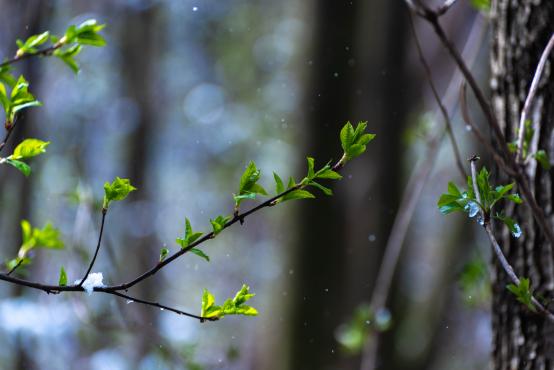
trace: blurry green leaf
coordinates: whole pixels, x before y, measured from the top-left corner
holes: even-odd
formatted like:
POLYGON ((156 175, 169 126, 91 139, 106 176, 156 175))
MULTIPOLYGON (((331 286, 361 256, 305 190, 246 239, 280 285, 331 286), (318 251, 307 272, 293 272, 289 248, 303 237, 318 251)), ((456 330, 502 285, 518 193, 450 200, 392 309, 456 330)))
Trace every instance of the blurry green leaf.
POLYGON ((491 7, 491 3, 490 0, 470 0, 471 5, 476 9, 483 12, 489 12, 491 7))
POLYGON ((160 251, 159 262, 162 262, 167 257, 169 253, 169 249, 166 248, 162 248, 160 251))
POLYGON ((310 157, 307 157, 308 167, 308 176, 306 176, 310 179, 314 178, 315 176, 314 168, 315 162, 314 158, 310 157))
POLYGON ((47 30, 46 32, 36 35, 31 36, 24 42, 17 40, 18 49, 16 55, 19 57, 25 54, 37 52, 37 47, 43 44, 48 41, 49 37, 49 33, 47 30))
POLYGON ((47 147, 51 142, 45 142, 41 140, 37 139, 26 139, 18 145, 14 150, 13 154, 8 158, 16 160, 30 158, 36 156, 45 152, 47 147))
POLYGON ((281 198, 280 197, 281 201, 295 200, 298 199, 307 199, 316 198, 313 194, 306 190, 299 189, 297 190, 292 191, 281 198))
POLYGON ((8 159, 6 159, 6 163, 10 164, 11 165, 16 168, 26 176, 28 177, 30 175, 31 171, 31 169, 29 165, 28 165, 24 162, 16 160, 8 159))
POLYGON ((333 194, 332 190, 314 181, 312 181, 308 184, 311 186, 313 186, 321 190, 325 195, 329 196, 333 195, 333 194))
POLYGON ((336 172, 330 169, 326 169, 326 170, 320 173, 315 177, 317 178, 324 179, 328 179, 337 180, 342 179, 342 176, 336 172))
POLYGON ((471 306, 484 306, 489 304, 491 292, 487 263, 482 257, 475 257, 468 261, 465 265, 458 281, 463 295, 464 301, 471 306))
POLYGON ((197 248, 193 248, 189 251, 200 257, 204 259, 208 262, 210 262, 210 257, 207 255, 201 250, 197 248))
POLYGON ((104 185, 105 196, 104 194, 103 208, 107 209, 110 203, 110 202, 124 200, 128 196, 130 192, 137 190, 138 189, 132 186, 129 179, 124 179, 117 177, 112 183, 106 182, 104 185))
POLYGON ((532 293, 530 289, 530 282, 528 278, 521 278, 518 285, 512 284, 508 284, 507 288, 510 292, 516 296, 517 300, 528 307, 531 311, 536 312, 536 308, 532 301, 532 293))
POLYGON ((541 166, 544 170, 549 171, 551 167, 549 158, 547 153, 543 150, 538 150, 533 156, 541 166))
POLYGON ((65 270, 63 266, 61 266, 60 271, 59 280, 58 285, 62 286, 66 286, 67 284, 67 275, 65 270))
POLYGON ((282 180, 278 175, 276 172, 273 173, 276 185, 276 194, 279 194, 285 191, 285 188, 282 180))

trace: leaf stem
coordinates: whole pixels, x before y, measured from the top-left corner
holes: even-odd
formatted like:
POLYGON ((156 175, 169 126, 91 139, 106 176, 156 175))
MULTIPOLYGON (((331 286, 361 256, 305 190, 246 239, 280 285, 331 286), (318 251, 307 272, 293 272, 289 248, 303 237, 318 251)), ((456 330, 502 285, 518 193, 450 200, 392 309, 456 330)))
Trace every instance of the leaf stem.
POLYGON ((102 211, 101 227, 100 228, 98 240, 95 252, 93 257, 84 276, 78 285, 81 288, 84 282, 87 278, 93 267, 100 249, 104 226, 107 213, 107 208, 103 208, 102 211))

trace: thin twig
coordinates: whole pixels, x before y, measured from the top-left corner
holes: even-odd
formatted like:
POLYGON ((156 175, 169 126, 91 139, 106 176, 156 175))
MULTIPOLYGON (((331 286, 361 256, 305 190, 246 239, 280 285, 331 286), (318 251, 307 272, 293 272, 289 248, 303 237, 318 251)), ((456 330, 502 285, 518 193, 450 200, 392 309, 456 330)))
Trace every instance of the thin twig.
MULTIPOLYGON (((490 215, 486 213, 482 207, 480 213, 483 220, 483 225, 495 254, 503 269, 514 284, 519 285, 521 281, 508 261, 496 239, 490 225, 490 215)), ((479 189, 477 183, 477 176, 476 163, 479 157, 475 156, 470 159, 470 160, 473 189, 477 200, 482 205, 479 189)), ((531 300, 533 304, 538 310, 540 313, 550 320, 554 322, 554 314, 548 310, 531 294, 531 300)))
POLYGON ((549 56, 554 46, 554 32, 542 54, 538 64, 522 110, 519 126, 516 159, 516 163, 521 163, 523 158, 523 148, 525 127, 525 123, 528 118, 532 104, 534 98, 538 89, 538 86, 549 56))
POLYGON ((21 258, 14 267, 13 267, 7 272, 7 276, 9 276, 14 272, 15 272, 16 269, 20 267, 23 262, 23 258, 21 258))
POLYGON ((0 63, 0 68, 2 68, 16 63, 33 57, 40 56, 50 56, 54 51, 58 49, 65 44, 59 42, 51 46, 41 50, 39 50, 33 53, 27 53, 20 56, 16 56, 9 60, 0 63))
POLYGON ((97 289, 95 287, 95 291, 117 296, 123 298, 127 299, 129 303, 134 302, 150 306, 156 307, 162 310, 165 310, 173 312, 177 314, 197 319, 201 322, 208 321, 216 321, 219 319, 215 317, 205 317, 189 313, 169 306, 163 305, 157 302, 149 301, 137 298, 120 292, 109 290, 105 290, 101 288, 97 289))
POLYGON ((81 280, 78 286, 81 287, 87 278, 93 267, 98 254, 100 249, 103 232, 104 228, 105 220, 107 213, 107 209, 103 207, 102 212, 101 226, 100 228, 98 240, 95 252, 93 257, 84 276, 81 280))
POLYGON ((454 134, 451 121, 448 113, 439 95, 434 82, 431 70, 423 53, 419 39, 414 24, 411 12, 409 12, 409 21, 412 33, 413 34, 419 59, 425 71, 427 79, 432 91, 434 98, 438 105, 444 119, 445 125, 451 144, 455 159, 456 164, 461 175, 464 179, 468 176, 462 162, 458 144, 454 134))
POLYGON ((445 1, 436 11, 438 16, 444 15, 456 2, 458 0, 445 0, 445 1))
POLYGON ((3 150, 9 139, 15 127, 17 122, 17 117, 12 124, 6 129, 6 133, 4 138, 0 144, 0 152, 3 150))

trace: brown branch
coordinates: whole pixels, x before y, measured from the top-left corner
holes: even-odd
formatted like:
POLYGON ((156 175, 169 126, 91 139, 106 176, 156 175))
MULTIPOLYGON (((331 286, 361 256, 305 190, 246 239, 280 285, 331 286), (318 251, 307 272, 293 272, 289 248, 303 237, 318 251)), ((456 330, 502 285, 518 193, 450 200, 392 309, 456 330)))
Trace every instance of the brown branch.
POLYGON ((419 59, 423 67, 434 98, 438 105, 445 122, 446 131, 449 137, 457 166, 462 177, 464 180, 467 176, 461 157, 458 144, 454 134, 451 121, 448 113, 439 95, 433 79, 431 69, 423 53, 419 39, 414 24, 412 14, 409 12, 409 21, 412 33, 413 34, 419 59))
POLYGON ((554 47, 554 33, 553 33, 548 43, 541 56, 538 64, 527 96, 521 114, 518 136, 516 158, 516 163, 520 163, 522 162, 525 125, 529 115, 532 103, 538 89, 538 85, 546 64, 546 63, 551 52, 554 47))
MULTIPOLYGON (((521 281, 508 261, 496 239, 490 225, 490 214, 487 214, 484 209, 480 208, 481 218, 484 220, 483 225, 495 254, 503 269, 514 284, 519 285, 521 281)), ((477 201, 482 204, 478 186, 477 183, 477 177, 476 162, 479 158, 475 156, 470 159, 472 180, 473 188, 477 201)), ((543 316, 554 322, 554 314, 547 309, 531 294, 531 300, 533 304, 543 316)))
POLYGON ((17 122, 17 117, 12 124, 8 127, 6 129, 6 133, 4 138, 0 144, 0 152, 3 150, 9 139, 15 127, 17 122))
POLYGON ((107 208, 103 208, 102 211, 101 226, 100 228, 98 240, 95 252, 86 272, 78 285, 80 288, 83 284, 87 278, 91 271, 93 267, 98 254, 100 249, 103 232, 104 228, 105 220, 107 213, 107 208))

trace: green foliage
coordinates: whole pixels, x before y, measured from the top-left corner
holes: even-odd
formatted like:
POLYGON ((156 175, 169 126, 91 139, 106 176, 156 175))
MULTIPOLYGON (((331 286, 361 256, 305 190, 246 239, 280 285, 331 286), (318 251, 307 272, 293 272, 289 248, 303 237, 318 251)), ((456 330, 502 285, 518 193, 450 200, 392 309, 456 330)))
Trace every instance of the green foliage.
POLYGON ((516 296, 517 300, 528 307, 531 311, 536 312, 536 308, 532 301, 532 293, 530 289, 530 282, 528 278, 521 278, 518 285, 512 284, 507 285, 507 289, 516 296))
POLYGON ((22 235, 22 244, 19 249, 17 258, 14 259, 7 262, 7 266, 11 269, 18 264, 25 265, 31 262, 28 256, 29 252, 35 248, 54 249, 62 249, 64 245, 62 240, 60 231, 48 223, 41 229, 32 227, 30 223, 26 220, 21 221, 22 235))
POLYGON ((103 208, 108 209, 110 202, 124 200, 128 196, 130 192, 137 190, 134 186, 132 186, 129 179, 124 179, 117 177, 112 183, 106 182, 104 185, 104 191, 105 193, 103 203, 103 208))
POLYGON ((61 266, 60 271, 59 280, 58 285, 62 286, 66 286, 68 280, 66 272, 63 266, 61 266))
POLYGON ((256 295, 249 292, 249 286, 243 284, 242 288, 238 291, 233 299, 227 299, 222 306, 215 305, 215 297, 205 288, 202 298, 201 316, 205 318, 215 318, 219 319, 229 315, 234 315, 257 316, 258 312, 255 308, 243 304, 256 295))
POLYGON ((191 248, 190 251, 191 252, 200 257, 204 259, 208 262, 210 262, 210 257, 203 252, 203 251, 197 248, 191 248))
POLYGON ((471 5, 476 9, 483 12, 489 12, 491 7, 491 1, 489 0, 470 0, 471 5))
MULTIPOLYGON (((285 201, 297 199, 305 199, 316 198, 313 194, 306 190, 300 189, 295 189, 276 200, 275 203, 283 202, 285 201)), ((282 193, 286 190, 296 187, 297 185, 293 178, 290 178, 286 189, 282 180, 277 173, 273 172, 274 178, 276 185, 276 193, 278 194, 282 193)))
POLYGON ((267 195, 267 193, 263 187, 257 183, 261 176, 261 172, 257 168, 254 162, 252 160, 248 165, 246 169, 241 177, 240 183, 239 190, 238 194, 234 195, 235 202, 235 206, 237 209, 242 201, 246 199, 255 199, 256 194, 267 195))
POLYGON ((483 258, 475 257, 466 263, 459 278, 458 283, 462 291, 464 301, 470 306, 479 306, 488 304, 491 292, 490 287, 490 281, 488 276, 487 263, 483 258))
MULTIPOLYGON (((194 232, 192 228, 191 224, 188 218, 185 218, 185 234, 183 238, 177 238, 176 241, 181 247, 183 249, 187 247, 201 237, 204 234, 201 232, 194 232)), ((205 257, 196 252, 192 252, 194 253, 204 258, 206 258, 205 257)), ((209 257, 207 260, 209 261, 209 257)))
POLYGON ((519 238, 520 237, 522 233, 521 229, 519 225, 516 221, 509 217, 501 213, 497 213, 494 217, 505 224, 515 238, 519 238))
POLYGON ((75 59, 75 58, 82 50, 82 46, 78 44, 75 44, 68 47, 58 49, 54 51, 53 55, 57 57, 69 67, 74 73, 78 73, 80 70, 79 66, 75 59))
POLYGON ((37 48, 48 41, 50 35, 49 30, 40 34, 30 36, 25 42, 18 39, 16 43, 19 49, 17 50, 16 57, 19 57, 25 54, 31 53, 35 53, 38 51, 37 48))
POLYGON ((538 150, 537 152, 533 154, 533 156, 541 166, 544 170, 549 171, 551 168, 551 166, 548 154, 543 150, 538 150))
POLYGON ((344 151, 344 157, 346 162, 360 155, 365 152, 367 143, 374 139, 375 135, 371 134, 364 133, 367 126, 367 122, 359 122, 355 130, 350 122, 348 122, 342 129, 340 133, 340 138, 342 147, 344 151))
POLYGON ((350 321, 339 328, 336 333, 336 338, 346 353, 352 355, 360 353, 368 339, 371 332, 382 332, 386 331, 391 327, 392 323, 390 312, 386 308, 382 308, 374 312, 368 304, 361 304, 355 311, 350 321))
POLYGON ((214 236, 218 235, 223 229, 224 228, 226 223, 230 221, 231 217, 229 216, 225 216, 219 215, 214 219, 210 219, 210 222, 212 226, 213 230, 214 236))
POLYGON ((162 262, 167 257, 169 253, 169 249, 166 248, 162 248, 160 251, 159 262, 162 262))
POLYGON ((94 46, 97 47, 101 47, 106 45, 106 42, 102 35, 98 33, 105 28, 105 24, 100 24, 94 19, 89 19, 77 26, 73 25, 69 26, 64 35, 60 41, 65 44, 77 43, 77 44, 94 46))
POLYGON ((7 163, 13 166, 23 173, 25 176, 29 176, 31 172, 31 167, 20 159, 27 159, 38 155, 45 152, 45 148, 50 144, 50 142, 46 142, 36 139, 26 139, 17 146, 14 150, 13 154, 5 158, 0 158, 0 163, 7 163))
POLYGON ((28 90, 29 84, 22 75, 20 76, 12 88, 9 94, 4 84, 0 81, 0 103, 4 109, 6 120, 5 128, 10 128, 15 121, 17 113, 29 107, 41 106, 43 104, 36 99, 28 90))

